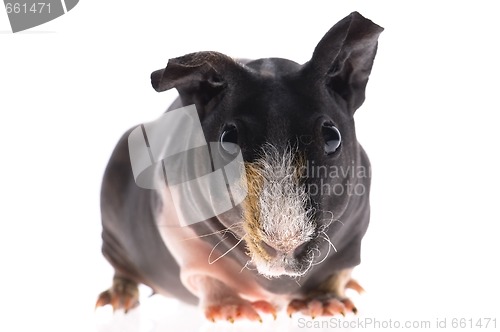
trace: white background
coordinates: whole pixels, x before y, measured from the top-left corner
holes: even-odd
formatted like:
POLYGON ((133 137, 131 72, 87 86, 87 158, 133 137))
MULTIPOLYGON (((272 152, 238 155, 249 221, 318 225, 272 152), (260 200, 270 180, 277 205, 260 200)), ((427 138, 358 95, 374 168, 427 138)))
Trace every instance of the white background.
MULTIPOLYGON (((448 328, 452 318, 495 318, 500 327, 499 218, 500 159, 499 155, 499 17, 494 2, 380 1, 229 2, 207 1, 82 1, 65 16, 23 33, 11 34, 6 12, 0 11, 0 331, 183 331, 256 330, 253 324, 206 324, 199 311, 159 297, 148 298, 148 289, 143 288, 142 307, 125 317, 119 313, 113 316, 108 309, 93 311, 96 295, 110 285, 113 270, 101 255, 99 192, 102 173, 117 139, 129 127, 158 117, 175 96, 175 91, 158 94, 150 87, 149 76, 152 71, 164 67, 168 59, 194 51, 216 50, 238 58, 283 57, 302 63, 308 60, 317 42, 332 25, 355 9, 384 27, 365 103, 356 115, 358 137, 368 153, 373 164, 372 221, 363 245, 362 264, 354 273, 368 293, 356 298, 361 318, 422 321, 447 318, 448 328)), ((299 330, 299 320, 282 317, 276 324, 266 320, 259 330, 299 330)))

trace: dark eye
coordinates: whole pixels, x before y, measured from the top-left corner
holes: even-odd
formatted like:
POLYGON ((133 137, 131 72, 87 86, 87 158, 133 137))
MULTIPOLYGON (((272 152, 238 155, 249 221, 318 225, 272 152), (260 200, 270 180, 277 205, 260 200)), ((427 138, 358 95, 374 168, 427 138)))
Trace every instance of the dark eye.
POLYGON ((225 152, 230 154, 233 155, 238 153, 239 152, 239 148, 237 144, 238 140, 238 132, 236 128, 237 127, 227 127, 223 132, 220 138, 220 144, 222 148, 225 152))
POLYGON ((324 140, 325 145, 324 146, 325 154, 330 155, 337 151, 341 144, 341 135, 339 131, 336 127, 331 124, 324 124, 322 128, 322 133, 324 140))

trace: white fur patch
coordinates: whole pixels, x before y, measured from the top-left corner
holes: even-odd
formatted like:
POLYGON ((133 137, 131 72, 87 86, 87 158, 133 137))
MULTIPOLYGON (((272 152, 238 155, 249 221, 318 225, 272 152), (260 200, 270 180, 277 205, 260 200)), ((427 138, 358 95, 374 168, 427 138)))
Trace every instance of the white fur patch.
POLYGON ((259 198, 260 225, 262 240, 279 251, 280 255, 274 259, 269 260, 263 259, 254 254, 252 258, 258 269, 263 275, 272 276, 284 274, 284 267, 288 264, 286 255, 293 255, 293 251, 302 244, 310 240, 314 233, 314 226, 312 221, 313 209, 307 207, 308 196, 305 186, 300 180, 299 163, 300 157, 295 150, 288 148, 284 151, 280 151, 271 145, 266 145, 262 150, 262 156, 255 162, 262 180, 262 188, 259 198))

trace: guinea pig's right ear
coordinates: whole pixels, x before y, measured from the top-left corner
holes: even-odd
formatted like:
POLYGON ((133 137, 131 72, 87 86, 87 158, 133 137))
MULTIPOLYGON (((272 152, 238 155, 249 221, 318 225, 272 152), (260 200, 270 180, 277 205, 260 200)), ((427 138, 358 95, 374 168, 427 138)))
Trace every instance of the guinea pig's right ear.
POLYGON ((365 98, 365 90, 377 50, 378 38, 383 28, 374 23, 357 12, 353 12, 333 26, 321 40, 315 49, 312 58, 305 66, 304 71, 311 75, 311 79, 325 84, 336 94, 345 100, 351 112, 355 111, 363 102, 365 98))
POLYGON ((223 91, 230 81, 234 71, 243 71, 243 67, 231 58, 223 54, 215 52, 197 52, 169 60, 166 68, 155 71, 151 74, 151 82, 154 89, 159 92, 165 91, 175 87, 178 91, 183 105, 195 104, 199 112, 203 113, 208 103, 223 91))

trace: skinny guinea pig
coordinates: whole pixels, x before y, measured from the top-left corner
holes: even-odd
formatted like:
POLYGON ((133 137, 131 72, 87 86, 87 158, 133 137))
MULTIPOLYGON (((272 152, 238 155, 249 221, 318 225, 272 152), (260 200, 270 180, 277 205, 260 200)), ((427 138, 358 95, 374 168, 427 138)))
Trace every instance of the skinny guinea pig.
MULTIPOLYGON (((175 206, 170 178, 160 179, 166 163, 156 163, 151 176, 160 184, 153 189, 138 187, 131 163, 131 136, 137 127, 126 132, 116 146, 104 174, 101 196, 103 254, 116 270, 112 287, 99 295, 96 306, 111 304, 113 308, 127 311, 138 305, 138 283, 148 285, 157 293, 200 306, 208 319, 233 321, 243 319, 259 321, 264 313, 275 316, 282 307, 291 315, 297 312, 313 317, 358 311, 345 294, 346 287, 361 291, 361 286, 351 278, 351 270, 360 263, 360 246, 369 222, 370 165, 367 155, 356 139, 353 115, 365 100, 365 90, 377 50, 378 38, 383 29, 354 11, 331 28, 315 48, 311 60, 302 65, 280 58, 237 60, 216 52, 198 52, 169 60, 167 67, 152 73, 151 80, 155 91, 164 91, 176 87, 179 97, 165 114, 194 105, 205 141, 219 143, 210 153, 240 153, 246 196, 231 208, 204 220, 186 225, 179 222, 183 215, 175 206)), ((180 203, 196 211, 197 200, 189 198, 180 203)), ((186 167, 197 167, 197 159, 192 159, 186 167)), ((169 136, 175 142, 177 136, 169 136)))

